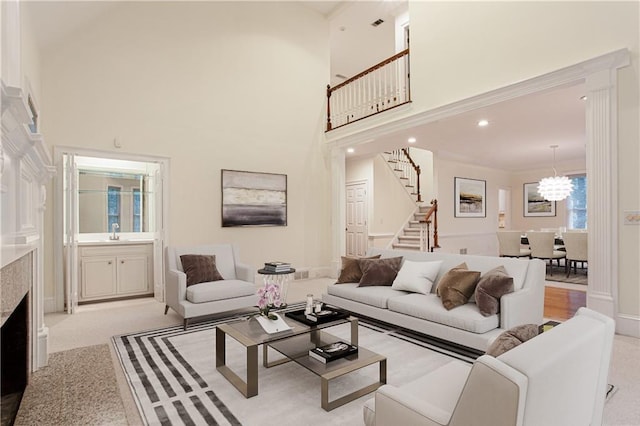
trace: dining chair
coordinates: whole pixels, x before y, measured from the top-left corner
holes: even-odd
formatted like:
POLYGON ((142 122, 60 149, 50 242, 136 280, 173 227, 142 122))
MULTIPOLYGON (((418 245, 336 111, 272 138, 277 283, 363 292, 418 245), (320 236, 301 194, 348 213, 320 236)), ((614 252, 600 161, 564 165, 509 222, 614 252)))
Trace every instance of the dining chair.
POLYGON ((552 275, 553 260, 557 260, 558 266, 560 266, 560 259, 566 258, 566 251, 554 250, 555 232, 527 231, 527 236, 530 246, 532 258, 537 258, 545 260, 549 260, 549 273, 552 275))
POLYGON ((498 231, 497 234, 499 246, 499 257, 530 257, 532 251, 526 248, 521 248, 521 241, 522 231, 498 231))
POLYGON ((588 235, 586 232, 567 232, 563 234, 564 245, 566 250, 566 266, 567 277, 569 277, 572 265, 575 273, 577 274, 577 263, 581 261, 581 266, 584 267, 584 262, 588 262, 588 247, 587 243, 588 235))

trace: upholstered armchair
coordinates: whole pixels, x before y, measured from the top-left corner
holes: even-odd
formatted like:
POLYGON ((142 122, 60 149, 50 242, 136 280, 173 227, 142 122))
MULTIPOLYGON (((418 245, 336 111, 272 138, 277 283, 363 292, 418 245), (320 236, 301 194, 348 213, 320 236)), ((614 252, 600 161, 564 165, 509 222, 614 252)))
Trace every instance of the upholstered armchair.
MULTIPOLYGON (((237 249, 232 244, 217 244, 186 247, 168 247, 166 253, 166 287, 165 296, 166 300, 165 315, 170 308, 183 317, 185 331, 191 318, 256 306, 258 300, 254 283, 254 269, 239 262, 237 249), (211 264, 205 265, 209 267, 206 274, 200 273, 196 283, 189 286, 187 273, 193 272, 198 273, 197 268, 189 268, 186 274, 181 256, 185 255, 215 256, 214 274, 211 275, 211 264)), ((199 259, 195 260, 212 260, 210 259, 199 259)))
POLYGON ((364 416, 366 425, 385 426, 389 425, 532 426, 601 425, 614 332, 614 322, 611 318, 582 307, 573 318, 523 343, 495 358, 489 355, 480 356, 472 365, 459 361, 453 361, 401 388, 388 384, 376 390, 375 398, 365 403, 364 416))

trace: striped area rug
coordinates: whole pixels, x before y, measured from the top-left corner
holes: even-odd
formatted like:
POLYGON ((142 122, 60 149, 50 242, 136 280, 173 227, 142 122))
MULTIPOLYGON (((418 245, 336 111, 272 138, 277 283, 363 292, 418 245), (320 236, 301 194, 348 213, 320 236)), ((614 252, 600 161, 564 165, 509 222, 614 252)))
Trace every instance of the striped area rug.
MULTIPOLYGON (((259 365, 259 395, 245 399, 215 368, 215 326, 227 320, 219 320, 194 325, 184 332, 181 326, 113 337, 112 340, 144 423, 150 425, 256 425, 273 422, 279 425, 324 424, 346 425, 362 423, 362 405, 373 395, 369 395, 326 413, 320 406, 320 378, 299 365, 291 362, 267 369, 259 365)), ((359 342, 361 346, 386 356, 388 360, 388 382, 399 385, 452 361, 450 357, 432 350, 429 345, 416 338, 408 337, 395 329, 360 321, 359 330, 359 342)), ((334 399, 377 380, 377 364, 332 381, 330 385, 330 398, 334 399)), ((246 377, 246 352, 240 344, 227 338, 227 364, 241 377, 246 377)), ((326 330, 337 337, 348 339, 350 334, 349 324, 343 324, 326 330)), ((280 356, 274 351, 269 354, 271 360, 280 356)))

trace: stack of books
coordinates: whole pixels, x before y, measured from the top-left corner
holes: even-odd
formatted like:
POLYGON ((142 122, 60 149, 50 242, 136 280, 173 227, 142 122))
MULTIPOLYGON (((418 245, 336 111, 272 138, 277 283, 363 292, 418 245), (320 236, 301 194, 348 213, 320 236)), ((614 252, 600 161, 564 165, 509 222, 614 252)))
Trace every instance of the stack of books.
POLYGON ((291 264, 282 262, 275 261, 273 262, 269 262, 265 263, 264 270, 271 272, 287 272, 291 270, 291 264))
POLYGON ((309 356, 314 359, 323 363, 327 363, 356 353, 358 352, 358 347, 339 340, 338 342, 332 343, 314 348, 314 349, 309 350, 309 356))

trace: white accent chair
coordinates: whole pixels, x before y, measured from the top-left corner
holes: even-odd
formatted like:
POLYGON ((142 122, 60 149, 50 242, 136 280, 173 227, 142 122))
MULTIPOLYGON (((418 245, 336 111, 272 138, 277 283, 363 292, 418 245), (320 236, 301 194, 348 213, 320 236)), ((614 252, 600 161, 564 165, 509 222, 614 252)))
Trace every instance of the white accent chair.
POLYGON ((258 301, 254 284, 255 270, 249 266, 240 263, 238 259, 238 250, 231 244, 217 244, 211 245, 180 247, 168 247, 166 253, 166 289, 165 296, 166 300, 165 315, 170 307, 184 319, 185 331, 191 318, 256 306, 258 301), (225 280, 200 283, 192 285, 187 288, 187 278, 183 268, 180 256, 185 254, 208 255, 216 255, 216 268, 225 280))
POLYGON ((499 257, 531 257, 531 250, 525 248, 521 248, 521 243, 522 231, 498 231, 497 234, 499 245, 499 257))
POLYGON ((576 231, 564 232, 563 237, 564 244, 566 251, 566 265, 567 277, 569 277, 571 270, 572 264, 574 268, 574 273, 577 273, 577 263, 580 262, 583 266, 588 260, 588 243, 587 245, 588 235, 586 232, 576 231))
POLYGON ((581 308, 573 318, 495 358, 484 354, 471 365, 456 360, 402 387, 384 385, 376 391, 375 398, 365 403, 364 416, 366 425, 384 426, 388 425, 531 426, 601 425, 606 394, 608 374, 615 326, 613 319, 586 308, 581 308))
POLYGON ((557 260, 558 266, 560 266, 560 259, 566 258, 566 251, 555 250, 555 232, 550 232, 528 231, 527 236, 531 251, 531 257, 545 260, 549 260, 550 272, 553 265, 553 260, 557 260))

